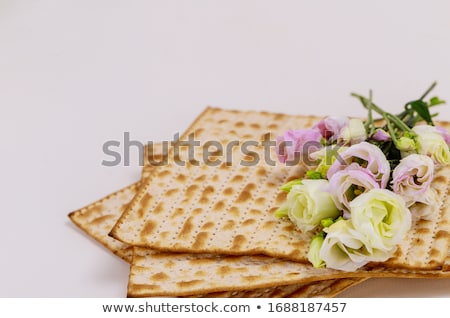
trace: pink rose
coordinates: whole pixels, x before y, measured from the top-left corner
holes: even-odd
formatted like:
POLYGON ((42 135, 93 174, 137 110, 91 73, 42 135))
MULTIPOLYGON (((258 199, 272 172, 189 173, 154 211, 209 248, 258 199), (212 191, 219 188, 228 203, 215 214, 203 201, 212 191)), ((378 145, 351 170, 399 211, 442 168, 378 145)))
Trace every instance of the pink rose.
POLYGON ((432 159, 426 155, 412 154, 403 158, 393 171, 392 190, 403 198, 409 207, 422 195, 427 191, 434 177, 434 163, 432 159))
POLYGON ((377 141, 388 141, 392 138, 391 137, 385 130, 381 129, 377 129, 373 135, 372 136, 373 139, 377 141))
POLYGON ((328 116, 317 123, 312 127, 319 130, 323 138, 327 140, 332 142, 337 140, 342 129, 348 125, 349 118, 344 116, 328 116))
POLYGON ((329 181, 329 185, 328 189, 337 208, 347 213, 350 209, 350 202, 356 197, 374 188, 380 188, 380 186, 369 171, 355 163, 351 163, 346 169, 334 173, 329 181))
POLYGON ((315 129, 302 129, 300 130, 292 130, 286 131, 283 135, 276 138, 276 151, 279 161, 283 163, 295 164, 299 162, 299 159, 303 160, 303 163, 310 164, 312 160, 309 158, 309 154, 318 150, 322 147, 320 141, 322 137, 321 133, 315 129))
POLYGON ((351 164, 355 163, 366 169, 368 173, 372 175, 377 182, 379 183, 381 188, 385 188, 389 180, 390 170, 390 166, 383 152, 376 146, 367 142, 362 142, 352 146, 337 155, 337 159, 329 169, 326 177, 330 180, 336 172, 343 170, 351 164))

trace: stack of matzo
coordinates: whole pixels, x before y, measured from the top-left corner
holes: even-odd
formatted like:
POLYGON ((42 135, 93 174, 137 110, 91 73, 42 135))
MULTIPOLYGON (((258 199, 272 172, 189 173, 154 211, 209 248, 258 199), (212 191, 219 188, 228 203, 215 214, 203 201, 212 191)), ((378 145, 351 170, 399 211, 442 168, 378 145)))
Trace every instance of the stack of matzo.
POLYGON ((289 221, 276 219, 272 213, 284 202, 285 195, 278 187, 292 179, 301 177, 304 171, 300 166, 288 167, 278 163, 270 166, 264 158, 274 159, 273 152, 270 158, 259 141, 271 139, 289 129, 307 128, 321 118, 258 112, 246 112, 207 108, 180 139, 186 140, 190 133, 202 144, 191 153, 183 148, 176 154, 170 148, 168 164, 158 166, 144 165, 142 180, 69 215, 72 221, 116 254, 131 264, 127 296, 134 297, 169 296, 248 297, 329 297, 369 277, 450 277, 450 258, 449 254, 450 234, 450 214, 448 192, 449 168, 440 169, 433 184, 439 195, 439 213, 431 220, 417 220, 393 257, 385 263, 369 265, 355 272, 343 272, 334 270, 313 268, 306 259, 311 234, 298 232, 289 221), (203 146, 212 140, 219 141, 224 150, 204 159, 203 146), (248 140, 255 142, 246 146, 247 153, 240 147, 248 140), (226 144, 235 143, 226 153, 226 144), (257 155, 260 159, 258 163, 251 162, 257 155))

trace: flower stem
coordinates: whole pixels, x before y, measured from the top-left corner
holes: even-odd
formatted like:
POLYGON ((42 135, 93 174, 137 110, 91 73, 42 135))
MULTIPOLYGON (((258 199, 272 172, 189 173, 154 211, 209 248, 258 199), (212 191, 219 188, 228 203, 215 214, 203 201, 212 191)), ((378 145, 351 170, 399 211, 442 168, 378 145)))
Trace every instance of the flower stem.
MULTIPOLYGON (((437 83, 436 81, 434 82, 433 82, 431 86, 426 90, 418 100, 423 101, 428 94, 436 87, 437 83)), ((410 113, 414 111, 411 110, 410 104, 416 101, 415 99, 414 101, 410 101, 406 103, 404 107, 405 109, 402 113, 402 114, 406 113, 410 113)), ((402 117, 400 116, 399 116, 400 118, 402 117)), ((430 107, 429 105, 428 107, 430 107)))
POLYGON ((368 119, 366 123, 365 124, 366 131, 367 131, 369 136, 371 136, 374 132, 374 123, 373 119, 372 110, 373 103, 372 102, 373 98, 373 94, 371 89, 369 92, 369 98, 367 106, 368 112, 368 119))
POLYGON ((396 116, 389 113, 386 113, 387 115, 396 126, 404 131, 406 131, 414 135, 416 135, 415 134, 409 126, 408 126, 396 116))
POLYGON ((420 98, 420 100, 422 100, 434 89, 437 84, 436 80, 435 82, 432 83, 432 84, 425 92, 420 98))
MULTIPOLYGON (((410 128, 401 120, 396 116, 387 112, 386 112, 372 102, 370 102, 371 106, 370 107, 379 114, 386 120, 387 120, 387 124, 389 124, 389 120, 393 122, 398 128, 408 132, 414 135, 414 133, 411 128, 410 128)), ((362 103, 365 108, 368 108, 369 101, 370 100, 365 97, 355 93, 351 93, 351 96, 358 98, 362 103)))
POLYGON ((391 122, 387 113, 382 114, 382 115, 386 122, 387 128, 388 126, 389 133, 391 137, 394 144, 397 144, 398 140, 394 129, 392 126, 391 122))

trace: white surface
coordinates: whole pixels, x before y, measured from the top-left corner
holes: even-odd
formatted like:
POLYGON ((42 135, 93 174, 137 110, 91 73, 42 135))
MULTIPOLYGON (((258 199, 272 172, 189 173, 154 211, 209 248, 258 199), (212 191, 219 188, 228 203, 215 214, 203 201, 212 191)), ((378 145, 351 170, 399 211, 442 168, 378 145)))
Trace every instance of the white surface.
MULTIPOLYGON (((446 1, 211 1, 194 0, 190 1, 44 0, 0 0, 0 134, 1 226, 0 297, 125 297, 128 266, 78 231, 68 220, 66 214, 138 179, 140 170, 135 155, 131 167, 102 167, 102 144, 109 139, 121 140, 124 131, 129 131, 132 138, 143 141, 169 139, 176 131, 182 131, 206 105, 230 108, 263 110, 315 115, 336 114, 365 115, 364 110, 348 95, 352 90, 366 94, 371 87, 379 104, 396 112, 406 100, 418 97, 433 80, 440 82, 435 92, 442 98, 450 101, 450 3, 446 1)), ((345 293, 346 297, 371 296, 423 297, 450 296, 450 280, 416 280, 374 279, 345 293)), ((450 107, 440 107, 441 119, 450 120, 450 107)))

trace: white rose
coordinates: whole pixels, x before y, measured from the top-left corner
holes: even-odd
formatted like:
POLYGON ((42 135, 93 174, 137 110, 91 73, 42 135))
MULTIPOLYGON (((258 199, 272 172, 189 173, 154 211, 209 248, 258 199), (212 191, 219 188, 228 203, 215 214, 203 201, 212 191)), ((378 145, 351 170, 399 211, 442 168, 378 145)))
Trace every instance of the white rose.
POLYGON ((355 118, 350 119, 348 123, 345 127, 344 126, 340 132, 339 139, 338 139, 340 143, 347 144, 356 144, 366 140, 367 139, 367 135, 366 130, 363 123, 361 119, 355 118))
POLYGON ((356 230, 350 220, 339 220, 324 230, 327 234, 322 244, 319 256, 325 263, 327 268, 331 268, 346 271, 354 271, 371 261, 383 261, 389 258, 390 254, 385 251, 368 247, 367 243, 363 234, 356 230))
POLYGON ((442 135, 434 126, 424 125, 418 125, 413 128, 413 130, 417 135, 416 139, 417 143, 417 150, 419 154, 427 155, 432 158, 434 162, 440 164, 445 165, 450 163, 450 154, 449 147, 445 141, 442 135))
POLYGON ((319 225, 322 219, 331 217, 333 218, 338 216, 340 212, 336 207, 329 193, 325 191, 328 185, 328 181, 322 179, 316 180, 312 180, 304 179, 301 185, 293 185, 287 197, 285 208, 287 211, 287 215, 292 222, 303 232, 311 231, 319 225))
POLYGON ((384 189, 372 189, 372 190, 362 194, 350 202, 350 208, 351 220, 355 228, 365 236, 367 247, 381 250, 389 252, 393 252, 398 244, 405 236, 411 226, 411 214, 402 198, 391 191, 384 189))

